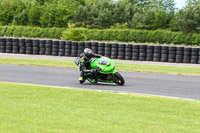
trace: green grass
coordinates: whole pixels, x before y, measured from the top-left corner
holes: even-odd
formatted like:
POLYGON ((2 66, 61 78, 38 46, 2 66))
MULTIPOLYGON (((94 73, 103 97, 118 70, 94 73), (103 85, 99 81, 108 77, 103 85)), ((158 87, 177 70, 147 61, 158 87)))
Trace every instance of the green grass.
POLYGON ((200 102, 196 101, 171 98, 156 97, 131 94, 123 94, 107 92, 103 92, 84 90, 80 90, 64 88, 19 84, 0 82, 0 133, 17 133, 15 132, 23 133, 28 133, 37 132, 44 133, 48 132, 56 133, 60 132, 79 133, 134 133, 138 132, 145 133, 195 133, 200 132, 200 102))
MULTIPOLYGON (((160 73, 173 74, 192 75, 200 75, 200 67, 189 67, 171 66, 153 65, 134 64, 122 63, 116 63, 116 69, 119 71, 130 71, 141 72, 160 73)), ((69 60, 64 60, 46 59, 37 59, 29 58, 11 57, 0 57, 0 64, 7 64, 24 65, 28 65, 45 66, 54 67, 73 68, 77 68, 73 61, 69 60)))

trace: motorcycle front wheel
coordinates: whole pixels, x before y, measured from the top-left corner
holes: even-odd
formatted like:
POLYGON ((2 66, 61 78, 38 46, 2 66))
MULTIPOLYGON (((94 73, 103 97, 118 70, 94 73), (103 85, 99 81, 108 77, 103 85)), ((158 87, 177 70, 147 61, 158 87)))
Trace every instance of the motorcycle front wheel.
POLYGON ((114 75, 114 80, 115 84, 120 85, 118 86, 123 86, 125 82, 124 78, 119 74, 121 73, 116 72, 114 75))

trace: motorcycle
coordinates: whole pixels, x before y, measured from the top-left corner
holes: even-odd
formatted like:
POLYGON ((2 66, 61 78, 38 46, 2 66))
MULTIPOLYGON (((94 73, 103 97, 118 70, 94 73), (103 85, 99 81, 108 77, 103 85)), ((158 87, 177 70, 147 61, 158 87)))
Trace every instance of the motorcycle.
MULTIPOLYGON (((124 78, 120 75, 120 73, 115 70, 115 66, 114 61, 107 57, 102 56, 101 58, 91 58, 89 62, 90 62, 90 69, 84 70, 83 69, 84 77, 83 75, 84 82, 80 82, 81 84, 85 82, 85 80, 87 80, 91 83, 105 82, 108 83, 114 83, 120 86, 123 86, 125 82, 124 78)), ((79 62, 80 58, 79 57, 74 60, 76 65, 80 68, 79 62)))

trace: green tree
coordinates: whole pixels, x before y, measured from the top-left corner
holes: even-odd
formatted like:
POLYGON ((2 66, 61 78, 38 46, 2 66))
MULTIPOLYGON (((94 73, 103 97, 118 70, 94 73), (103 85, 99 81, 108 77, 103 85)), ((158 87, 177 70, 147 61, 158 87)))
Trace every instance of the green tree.
POLYGON ((187 33, 190 32, 195 32, 200 33, 200 5, 199 1, 194 0, 190 0, 186 6, 186 7, 181 10, 176 14, 174 18, 171 22, 171 29, 175 31, 182 31, 187 33), (193 3, 196 2, 195 4, 193 3))
POLYGON ((42 11, 41 13, 42 8, 39 3, 34 3, 30 5, 28 13, 27 12, 28 18, 28 24, 32 26, 40 26, 40 17, 42 13, 42 11))

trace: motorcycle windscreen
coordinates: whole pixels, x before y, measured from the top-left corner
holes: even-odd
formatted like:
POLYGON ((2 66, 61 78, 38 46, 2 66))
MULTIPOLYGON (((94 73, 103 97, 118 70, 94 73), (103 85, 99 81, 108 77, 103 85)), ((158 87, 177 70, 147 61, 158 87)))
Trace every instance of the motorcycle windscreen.
POLYGON ((103 65, 107 65, 108 66, 110 64, 109 61, 104 58, 100 58, 100 60, 99 64, 103 65))

